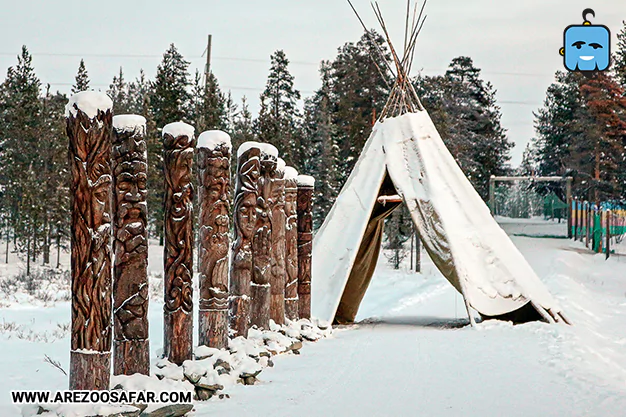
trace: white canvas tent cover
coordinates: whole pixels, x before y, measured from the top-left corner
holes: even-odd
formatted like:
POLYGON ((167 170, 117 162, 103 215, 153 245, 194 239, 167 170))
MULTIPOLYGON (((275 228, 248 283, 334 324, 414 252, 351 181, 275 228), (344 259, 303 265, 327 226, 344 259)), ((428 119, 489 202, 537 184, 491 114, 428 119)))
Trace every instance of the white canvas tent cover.
MULTIPOLYGON (((492 217, 488 208, 459 167, 446 147, 426 111, 420 110, 377 122, 354 169, 314 240, 312 274, 312 315, 322 320, 333 321, 341 300, 351 299, 357 309, 376 265, 360 265, 359 274, 352 274, 353 268, 363 259, 357 259, 357 253, 367 252, 363 238, 374 211, 381 204, 377 202, 383 182, 391 180, 393 186, 406 205, 425 248, 432 260, 447 280, 463 295, 469 310, 469 305, 484 316, 503 316, 530 307, 548 321, 566 321, 558 304, 518 250, 492 217), (349 279, 359 280, 358 284, 350 286, 349 279), (345 294, 346 287, 359 294, 345 294)), ((378 245, 373 252, 379 253, 380 239, 373 244, 378 245)), ((370 257, 369 263, 377 261, 377 256, 370 257)))

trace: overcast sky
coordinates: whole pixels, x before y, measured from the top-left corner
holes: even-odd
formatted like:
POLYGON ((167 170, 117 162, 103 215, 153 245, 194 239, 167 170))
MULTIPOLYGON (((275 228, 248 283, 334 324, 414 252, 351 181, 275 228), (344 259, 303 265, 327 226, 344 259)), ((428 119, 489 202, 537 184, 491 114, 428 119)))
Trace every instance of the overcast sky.
MULTIPOLYGON (((15 1, 0 0, 0 72, 16 63, 16 55, 24 43, 33 54, 36 71, 44 85, 49 82, 54 90, 68 92, 81 57, 85 58, 93 88, 105 90, 121 65, 127 79, 134 79, 142 67, 152 78, 164 50, 173 42, 191 63, 191 72, 203 68, 207 34, 213 34, 212 68, 224 90, 230 89, 237 100, 246 94, 254 111, 258 110, 258 96, 263 89, 269 68, 269 55, 277 49, 284 49, 292 63, 290 68, 296 79, 296 86, 307 97, 319 86, 318 67, 321 60, 334 58, 338 47, 361 36, 362 29, 345 0, 140 0, 118 0, 86 1, 67 0, 15 1)), ((608 25, 614 37, 626 19, 626 0, 581 1, 577 0, 429 0, 426 10, 428 18, 417 47, 414 69, 430 75, 443 73, 453 57, 469 55, 498 92, 497 97, 502 109, 504 126, 516 146, 513 151, 513 165, 518 165, 525 145, 534 134, 532 112, 540 106, 555 71, 563 68, 558 51, 561 46, 564 27, 582 23, 582 10, 591 6, 597 13, 592 23, 608 25)), ((403 38, 405 0, 379 0, 382 11, 399 44, 403 38)), ((353 0, 369 27, 377 27, 367 0, 353 0)))

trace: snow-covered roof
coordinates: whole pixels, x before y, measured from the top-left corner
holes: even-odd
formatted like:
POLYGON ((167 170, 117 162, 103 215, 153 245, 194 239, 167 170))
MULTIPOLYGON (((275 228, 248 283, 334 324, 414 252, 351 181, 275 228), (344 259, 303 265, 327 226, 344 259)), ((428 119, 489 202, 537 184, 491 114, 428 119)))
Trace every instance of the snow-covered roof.
POLYGON ((286 166, 285 169, 284 177, 286 180, 290 180, 297 179, 298 175, 299 175, 297 170, 294 168, 290 166, 286 166))
POLYGON ((126 114, 124 115, 117 115, 113 117, 113 126, 116 130, 121 131, 134 131, 140 127, 145 133, 146 124, 146 120, 143 116, 131 114, 126 114))
POLYGON ((232 145, 230 136, 227 133, 220 130, 210 130, 202 133, 198 138, 198 148, 205 148, 210 150, 214 150, 220 146, 226 146, 229 150, 232 150, 232 145))
POLYGON ((73 117, 77 116, 77 108, 87 115, 90 119, 94 119, 97 115, 99 111, 105 112, 112 109, 113 103, 106 93, 90 91, 82 91, 71 96, 65 108, 65 117, 70 117, 70 113, 73 117))
POLYGON ((307 186, 314 187, 315 183, 315 178, 311 176, 305 175, 298 175, 297 180, 296 178, 298 186, 307 186))
POLYGON ((174 137, 182 136, 186 136, 190 138, 194 136, 195 131, 194 127, 186 123, 182 122, 176 122, 165 125, 162 131, 163 137, 166 133, 174 137))

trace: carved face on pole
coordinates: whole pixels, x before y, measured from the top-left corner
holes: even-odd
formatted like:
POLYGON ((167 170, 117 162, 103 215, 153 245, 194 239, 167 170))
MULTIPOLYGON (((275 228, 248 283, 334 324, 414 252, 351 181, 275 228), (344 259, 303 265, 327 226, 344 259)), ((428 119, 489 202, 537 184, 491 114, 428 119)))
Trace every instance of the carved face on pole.
POLYGON ((248 158, 240 168, 238 178, 237 193, 235 203, 235 223, 243 238, 249 242, 252 240, 256 229, 257 217, 256 209, 257 203, 257 182, 260 176, 259 149, 253 148, 242 155, 242 158, 248 158))
POLYGON ((146 170, 146 163, 141 161, 124 162, 117 167, 116 178, 116 189, 115 189, 117 201, 120 203, 118 207, 117 222, 119 227, 126 222, 145 218, 146 214, 147 179, 146 170))
POLYGON ((230 210, 229 191, 230 182, 229 179, 229 163, 227 158, 222 157, 208 159, 208 166, 205 172, 204 184, 208 184, 206 192, 211 205, 213 208, 210 215, 210 223, 215 225, 218 229, 213 232, 216 235, 227 235, 229 226, 229 219, 228 215, 230 210))

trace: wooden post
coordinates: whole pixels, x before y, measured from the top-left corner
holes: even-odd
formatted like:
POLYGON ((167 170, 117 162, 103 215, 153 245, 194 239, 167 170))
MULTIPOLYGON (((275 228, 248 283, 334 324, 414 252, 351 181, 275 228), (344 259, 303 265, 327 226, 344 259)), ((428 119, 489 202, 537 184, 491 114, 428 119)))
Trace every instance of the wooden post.
POLYGON ((66 108, 66 129, 69 140, 69 161, 71 172, 71 267, 72 289, 71 345, 69 387, 73 390, 109 390, 110 374, 112 330, 111 258, 111 200, 112 194, 111 157, 112 103, 105 93, 82 92, 72 96, 66 108))
POLYGON ((578 223, 577 216, 578 215, 577 210, 578 206, 578 202, 577 198, 574 198, 574 201, 572 209, 572 217, 573 233, 573 237, 575 241, 578 239, 578 232, 577 227, 578 223))
POLYGON ((297 177, 298 191, 297 199, 298 229, 298 281, 299 315, 300 318, 311 319, 311 276, 312 236, 312 197, 314 189, 314 178, 306 175, 300 175, 297 177))
POLYGON ((592 223, 592 210, 591 203, 587 201, 586 214, 586 223, 587 221, 586 228, 586 247, 589 247, 590 241, 591 243, 592 223))
POLYGON ((572 185, 573 177, 567 177, 566 182, 566 199, 568 207, 567 222, 568 232, 568 238, 572 238, 572 210, 572 185))
POLYGON ((198 173, 199 229, 198 263, 199 277, 199 344, 219 349, 228 348, 228 263, 230 214, 230 162, 232 145, 229 135, 220 131, 209 131, 201 134, 198 139, 197 155, 198 173))
POLYGON ((494 216, 496 215, 495 206, 495 176, 491 175, 489 182, 489 207, 492 214, 494 216))
POLYGON ((286 255, 285 309, 286 317, 290 320, 296 320, 299 318, 298 295, 298 256, 297 199, 298 190, 297 179, 298 173, 293 167, 286 167, 285 172, 285 205, 286 227, 285 235, 286 255))
POLYGON ((256 211, 257 199, 257 185, 260 174, 260 153, 259 144, 255 142, 245 142, 238 150, 238 162, 233 213, 234 213, 234 226, 235 240, 233 245, 230 275, 230 299, 229 303, 230 315, 230 327, 234 332, 234 336, 240 336, 247 337, 250 320, 250 299, 252 275, 252 243, 256 229, 257 215, 256 211))
POLYGON ((606 258, 604 259, 609 259, 610 255, 610 243, 611 235, 610 231, 611 219, 611 210, 607 210, 606 212, 605 219, 606 235, 605 233, 605 246, 606 258))
POLYGON ((411 238, 410 257, 410 270, 413 270, 414 258, 414 243, 415 235, 414 226, 412 226, 412 231, 411 238))
POLYGON ((192 285, 193 263, 193 206, 194 188, 192 182, 192 169, 196 142, 193 127, 180 121, 166 125, 163 130, 165 188, 164 205, 164 231, 165 235, 164 264, 164 355, 171 362, 181 366, 184 361, 192 358, 193 348, 193 306, 192 285))
POLYGON ((260 329, 269 329, 271 289, 270 283, 272 258, 272 211, 270 205, 272 182, 277 166, 278 151, 274 146, 263 143, 259 145, 261 149, 260 160, 260 175, 257 186, 258 191, 257 206, 257 223, 252 248, 253 271, 251 287, 251 295, 252 301, 250 317, 250 323, 260 329))
POLYGON ((125 115, 113 117, 113 127, 114 131, 112 153, 114 225, 113 229, 114 241, 113 249, 115 254, 113 282, 114 336, 114 375, 132 375, 136 373, 148 375, 150 370, 149 327, 147 318, 149 294, 147 271, 148 262, 147 207, 146 199, 147 195, 147 148, 145 139, 146 121, 142 116, 125 115))
POLYGON ((284 160, 278 158, 277 168, 274 175, 271 180, 271 197, 269 201, 269 207, 272 213, 272 221, 271 228, 272 232, 271 253, 271 271, 270 286, 271 290, 270 307, 270 319, 277 324, 281 325, 285 323, 285 300, 286 266, 285 260, 286 252, 286 226, 285 203, 285 182, 284 175, 286 166, 284 160))
POLYGON ((421 272, 421 241, 419 236, 416 231, 415 235, 416 247, 416 251, 415 256, 416 254, 415 268, 415 272, 421 272))

